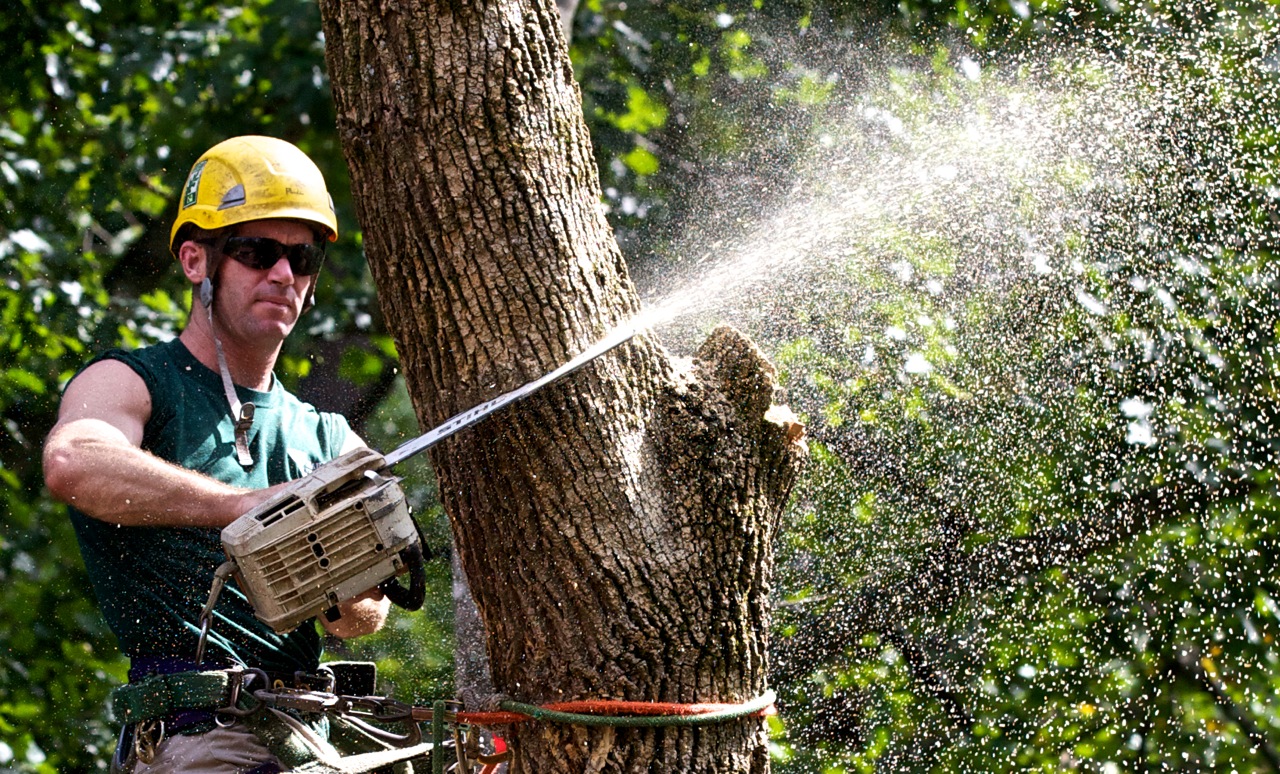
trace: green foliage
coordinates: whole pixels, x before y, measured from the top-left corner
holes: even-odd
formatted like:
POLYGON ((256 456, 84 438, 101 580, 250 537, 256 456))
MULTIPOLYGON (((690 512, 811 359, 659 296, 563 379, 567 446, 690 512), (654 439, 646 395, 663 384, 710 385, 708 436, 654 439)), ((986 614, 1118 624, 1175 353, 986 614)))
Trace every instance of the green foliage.
MULTIPOLYGON (((683 218, 689 198, 681 193, 688 185, 705 185, 701 168, 715 169, 749 147, 745 134, 747 117, 759 120, 770 113, 766 79, 773 74, 758 41, 769 29, 794 27, 796 17, 810 6, 802 3, 761 4, 755 2, 631 4, 598 0, 586 3, 577 18, 571 53, 584 93, 584 109, 588 118, 611 220, 624 247, 638 259, 653 250, 653 243, 683 218)), ((815 87, 801 83, 786 98, 811 98, 815 87)), ((789 134, 781 122, 774 123, 784 137, 789 134)))
POLYGON ((1211 23, 1148 35, 1145 14, 1122 37, 1104 36, 1107 54, 1080 48, 1031 52, 1014 68, 902 70, 864 93, 862 115, 893 116, 897 129, 884 147, 853 139, 838 151, 866 160, 868 169, 917 167, 918 192, 894 191, 892 173, 862 172, 853 184, 882 194, 881 205, 838 242, 854 254, 844 296, 828 294, 802 311, 811 335, 778 350, 790 391, 809 416, 815 459, 784 530, 782 585, 787 595, 778 644, 787 737, 777 741, 781 771, 1262 769, 1274 761, 1275 619, 1271 573, 1276 543, 1274 457, 1280 280, 1273 253, 1280 221, 1274 192, 1252 184, 1280 162, 1280 148, 1254 143, 1277 120, 1276 71, 1265 62, 1276 19, 1260 7, 1219 12, 1211 23), (931 184, 927 172, 941 170, 963 197, 947 197, 931 184), (964 156, 974 125, 985 131, 978 155, 964 156), (1041 127, 1021 137, 1020 110, 1041 127), (1005 155, 1011 141, 1034 151, 1005 155))
POLYGON ((813 120, 843 92, 881 66, 938 54, 940 67, 951 68, 950 53, 966 48, 975 59, 1022 48, 1046 34, 1069 40, 1088 30, 1105 29, 1130 16, 1158 9, 1120 7, 1108 0, 999 0, 995 2, 854 2, 809 0, 630 3, 617 0, 588 0, 577 13, 571 47, 611 220, 634 268, 645 269, 650 262, 670 263, 668 242, 690 228, 710 229, 739 217, 738 206, 750 213, 788 194, 789 172, 814 133, 813 120), (885 40, 897 41, 910 56, 892 53, 885 40), (628 163, 639 150, 647 160, 643 165, 628 163), (954 49, 937 44, 963 40, 954 49))
MULTIPOLYGON (((1278 286, 1275 264, 1277 133, 1273 3, 1117 3, 1086 0, 640 3, 587 0, 575 21, 572 52, 611 218, 636 274, 730 251, 722 240, 765 212, 782 213, 758 240, 773 252, 821 257, 822 269, 795 282, 802 293, 753 311, 810 428, 814 460, 784 529, 776 664, 784 714, 772 724, 779 771, 1258 768, 1263 762, 1240 717, 1274 738, 1279 591, 1273 587, 1278 286), (883 590, 872 606, 896 618, 814 615, 883 590), (1150 516, 1122 539, 1102 528, 1141 506, 1150 516), (791 647, 810 633, 827 634, 827 648, 799 654, 791 647), (999 573, 1024 558, 1005 547, 1036 546, 1046 559, 999 573), (831 232, 831 212, 858 215, 831 232)), ((332 247, 315 309, 284 358, 291 388, 333 376, 374 392, 389 383, 396 356, 372 302, 326 81, 317 8, 301 0, 217 4, 28 1, 0 19, 9 54, 0 102, 0 414, 0 579, 6 632, 0 680, 0 768, 45 772, 101 769, 114 738, 102 706, 126 668, 94 607, 65 515, 40 489, 39 450, 63 384, 92 351, 165 339, 182 327, 190 300, 166 250, 173 193, 199 152, 230 134, 265 133, 295 141, 321 164, 335 197, 344 238, 332 247)), ((406 700, 450 694, 449 536, 424 465, 406 473, 435 558, 427 613, 396 616, 382 635, 333 648, 333 656, 379 658, 384 685, 406 700)), ((373 447, 394 447, 415 424, 401 386, 364 427, 373 447)))

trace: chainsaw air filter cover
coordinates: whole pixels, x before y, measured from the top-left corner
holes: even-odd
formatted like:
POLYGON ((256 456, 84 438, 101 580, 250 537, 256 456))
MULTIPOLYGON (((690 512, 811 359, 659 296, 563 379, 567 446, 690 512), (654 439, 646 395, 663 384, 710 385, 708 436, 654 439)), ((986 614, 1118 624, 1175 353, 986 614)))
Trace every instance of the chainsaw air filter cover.
POLYGON ((373 449, 359 448, 323 465, 224 528, 221 535, 225 552, 237 565, 236 578, 259 618, 280 634, 334 606, 377 586, 406 569, 400 552, 418 542, 418 534, 396 477, 383 474, 385 459, 373 449))

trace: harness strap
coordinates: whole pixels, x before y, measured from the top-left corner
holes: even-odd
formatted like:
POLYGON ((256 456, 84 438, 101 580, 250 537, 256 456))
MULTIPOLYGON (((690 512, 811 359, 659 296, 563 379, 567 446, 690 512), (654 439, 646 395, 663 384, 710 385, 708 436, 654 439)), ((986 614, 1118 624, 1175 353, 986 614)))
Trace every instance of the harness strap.
POLYGON ((207 310, 211 336, 214 342, 221 379, 234 424, 235 447, 239 464, 247 469, 254 464, 248 444, 248 435, 252 428, 254 417, 255 407, 253 403, 241 404, 231 378, 222 346, 216 332, 213 311, 213 289, 211 280, 207 277, 201 282, 200 293, 201 301, 207 310))
MULTIPOLYGON (((401 763, 429 764, 432 760, 433 743, 427 742, 404 748, 397 748, 367 737, 364 746, 381 747, 371 752, 343 755, 291 716, 272 708, 265 708, 243 719, 248 727, 286 770, 311 774, 366 774, 370 772, 383 771, 390 766, 401 763)), ((343 722, 340 717, 329 717, 331 724, 343 722)))
POLYGON ((112 694, 112 705, 118 720, 127 725, 163 718, 181 710, 212 710, 226 705, 230 696, 231 674, 225 670, 190 672, 151 676, 139 682, 117 687, 112 694))
MULTIPOLYGON (((400 762, 423 763, 430 761, 433 744, 428 742, 405 748, 395 748, 373 739, 364 740, 387 749, 344 756, 320 740, 312 741, 313 733, 302 730, 300 721, 268 707, 243 717, 247 726, 286 768, 309 774, 366 774, 400 762)), ((112 694, 112 705, 118 720, 127 726, 160 719, 185 710, 214 710, 227 706, 241 677, 238 672, 223 670, 154 675, 139 682, 117 687, 112 694)), ((239 705, 252 704, 253 699, 245 692, 240 694, 239 705)), ((341 718, 334 717, 329 722, 347 725, 341 718)), ((359 728, 344 728, 348 735, 359 728)))
POLYGON ((305 733, 297 728, 301 724, 280 712, 270 709, 265 709, 245 717, 243 721, 285 769, 291 770, 307 764, 328 758, 331 750, 323 750, 305 737, 313 735, 309 730, 305 733))

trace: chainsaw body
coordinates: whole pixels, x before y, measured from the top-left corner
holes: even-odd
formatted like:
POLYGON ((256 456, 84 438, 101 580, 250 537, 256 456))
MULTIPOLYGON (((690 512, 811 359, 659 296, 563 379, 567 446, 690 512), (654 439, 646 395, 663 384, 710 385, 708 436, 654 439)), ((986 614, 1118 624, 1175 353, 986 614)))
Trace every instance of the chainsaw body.
POLYGON ((359 448, 321 466, 222 529, 221 536, 225 552, 237 565, 235 576, 259 618, 280 634, 408 570, 407 562, 421 561, 418 530, 412 519, 398 477, 386 474, 384 457, 373 449, 359 448))

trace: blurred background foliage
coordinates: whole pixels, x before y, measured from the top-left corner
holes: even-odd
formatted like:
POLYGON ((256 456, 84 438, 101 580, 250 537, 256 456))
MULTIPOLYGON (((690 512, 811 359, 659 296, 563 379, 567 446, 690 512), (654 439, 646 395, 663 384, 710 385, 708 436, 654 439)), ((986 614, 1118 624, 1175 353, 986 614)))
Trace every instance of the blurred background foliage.
MULTIPOLYGON (((1276 456, 1280 134, 1279 6, 1265 0, 1043 0, 852 2, 581 2, 573 16, 571 45, 610 217, 642 293, 655 300, 708 263, 765 252, 796 257, 759 286, 666 332, 673 348, 721 317, 745 328, 780 364, 792 403, 808 423, 813 461, 780 532, 774 667, 782 714, 771 729, 778 771, 1277 769, 1276 456)), ((0 769, 43 772, 103 770, 116 733, 103 706, 127 669, 93 604, 65 512, 42 492, 38 453, 64 383, 93 350, 162 340, 180 330, 190 298, 165 247, 175 191, 198 154, 226 136, 260 132, 296 142, 324 168, 342 221, 306 332, 290 341, 279 375, 320 407, 347 412, 374 448, 389 449, 417 430, 363 260, 326 79, 317 8, 299 0, 20 3, 0 20, 8 54, 0 97, 0 584, 0 769)), ((335 656, 378 658, 384 686, 406 701, 451 694, 452 631, 447 532, 425 463, 406 473, 432 552, 432 596, 424 614, 396 616, 384 634, 332 648, 335 656)))

